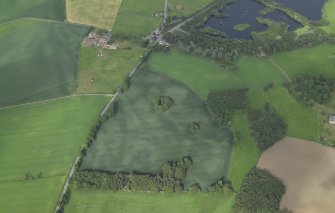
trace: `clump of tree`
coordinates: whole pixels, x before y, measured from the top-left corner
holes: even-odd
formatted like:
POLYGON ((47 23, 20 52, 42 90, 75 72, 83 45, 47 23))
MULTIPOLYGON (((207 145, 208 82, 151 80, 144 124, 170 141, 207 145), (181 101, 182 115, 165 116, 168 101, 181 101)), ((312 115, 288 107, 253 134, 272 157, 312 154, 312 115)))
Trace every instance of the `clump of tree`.
POLYGON ((161 97, 154 98, 153 102, 152 100, 154 107, 155 111, 158 113, 166 112, 173 104, 174 103, 172 98, 168 96, 159 96, 161 97))
POLYGON ((234 193, 234 191, 230 181, 228 181, 223 178, 222 178, 215 183, 210 186, 209 185, 208 192, 217 194, 221 194, 222 195, 234 193))
POLYGON ((313 102, 315 102, 321 104, 326 104, 330 102, 333 91, 334 93, 335 87, 335 78, 331 77, 327 77, 320 75, 303 75, 296 77, 293 81, 289 86, 289 90, 291 94, 297 98, 298 100, 308 104, 313 104, 313 102))
POLYGON ((172 178, 173 179, 181 181, 181 180, 185 178, 187 171, 192 164, 192 161, 190 157, 185 157, 181 160, 176 162, 171 161, 164 164, 161 168, 161 173, 163 177, 170 179, 172 178))
POLYGON ((236 110, 240 110, 246 108, 247 104, 247 93, 248 89, 229 89, 229 90, 210 92, 208 96, 207 97, 206 104, 209 111, 210 112, 214 115, 215 119, 219 124, 220 125, 224 126, 228 124, 230 122, 231 118, 231 113, 232 113, 236 110))
POLYGON ((282 181, 275 177, 271 175, 271 173, 265 170, 262 170, 254 167, 249 171, 244 180, 242 184, 241 188, 236 197, 234 205, 234 210, 238 213, 242 212, 249 213, 267 213, 280 212, 280 203, 281 199, 285 192, 285 186, 282 181))
POLYGON ((162 166, 162 173, 157 175, 141 173, 129 173, 123 172, 115 173, 111 173, 103 171, 79 171, 75 173, 72 179, 71 185, 75 188, 83 189, 87 188, 94 189, 100 189, 117 191, 124 190, 140 191, 161 192, 178 192, 183 190, 182 179, 186 176, 187 170, 192 164, 191 159, 186 157, 181 160, 176 162, 168 162, 162 166))
POLYGON ((288 126, 281 116, 277 115, 271 108, 269 104, 266 104, 263 110, 248 110, 248 117, 250 124, 251 133, 256 142, 256 144, 260 150, 264 150, 268 148, 281 139, 285 136, 287 132, 288 126))
POLYGON ((195 134, 199 133, 200 129, 200 124, 198 122, 192 121, 194 122, 189 123, 187 127, 187 132, 194 134, 195 134))
POLYGON ((188 190, 190 192, 201 192, 201 187, 199 183, 195 183, 191 185, 188 190))

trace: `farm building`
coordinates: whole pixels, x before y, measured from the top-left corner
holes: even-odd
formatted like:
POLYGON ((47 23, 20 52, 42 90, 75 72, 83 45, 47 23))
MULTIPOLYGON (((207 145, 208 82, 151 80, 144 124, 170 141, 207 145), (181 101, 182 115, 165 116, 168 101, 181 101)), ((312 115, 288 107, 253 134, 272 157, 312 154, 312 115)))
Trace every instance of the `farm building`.
POLYGON ((330 124, 331 124, 335 125, 335 114, 329 116, 329 120, 328 120, 330 124))

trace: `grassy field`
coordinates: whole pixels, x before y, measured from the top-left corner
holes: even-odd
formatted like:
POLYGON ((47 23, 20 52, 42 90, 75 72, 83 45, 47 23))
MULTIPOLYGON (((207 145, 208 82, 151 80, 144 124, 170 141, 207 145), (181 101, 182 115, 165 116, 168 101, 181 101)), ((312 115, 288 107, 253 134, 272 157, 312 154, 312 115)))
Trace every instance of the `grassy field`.
POLYGON ((37 180, 4 183, 0 183, 0 191, 2 195, 0 202, 1 211, 4 212, 27 213, 38 213, 53 212, 62 186, 64 182, 66 177, 65 176, 61 177, 55 177, 37 180))
POLYGON ((77 57, 81 39, 87 33, 87 28, 61 23, 55 23, 44 21, 38 21, 29 19, 10 23, 0 26, 0 40, 5 41, 0 43, 0 79, 0 107, 62 96, 71 94, 75 88, 75 74, 77 66, 77 57))
POLYGON ((271 57, 277 64, 282 67, 291 78, 297 75, 302 74, 317 74, 330 75, 335 76, 335 49, 333 45, 328 44, 324 44, 313 48, 303 48, 288 52, 279 53, 271 57))
POLYGON ((198 11, 199 10, 200 10, 212 2, 214 1, 212 0, 170 0, 168 4, 168 15, 171 16, 178 16, 180 17, 185 16, 189 16, 198 11))
POLYGON ((335 34, 335 12, 334 14, 335 8, 335 0, 327 0, 324 5, 323 10, 323 19, 327 20, 329 23, 329 25, 327 26, 322 27, 326 32, 335 34))
POLYGON ((66 0, 67 20, 71 22, 79 23, 93 26, 111 31, 113 27, 114 23, 120 7, 122 0, 66 0))
POLYGON ((234 72, 221 67, 214 63, 214 62, 207 59, 195 56, 183 54, 175 50, 172 50, 168 53, 157 53, 152 55, 148 62, 150 69, 169 76, 184 83, 201 97, 205 98, 210 91, 215 90, 231 88, 247 87, 250 88, 261 88, 270 82, 272 82, 276 85, 281 84, 284 80, 282 74, 267 60, 253 58, 244 56, 237 60, 236 65, 239 71, 234 72))
POLYGON ((180 212, 187 213, 203 212, 214 213, 229 213, 231 212, 235 197, 233 196, 218 196, 205 193, 188 194, 190 193, 180 194, 144 193, 137 192, 118 192, 98 191, 93 190, 89 191, 73 191, 70 202, 65 209, 65 213, 101 213, 106 212, 129 213, 155 213, 153 212, 170 213, 180 212))
POLYGON ((288 124, 288 135, 292 137, 300 138, 313 141, 318 141, 318 124, 318 113, 311 108, 299 102, 291 96, 288 92, 286 88, 282 87, 276 87, 271 90, 267 92, 256 90, 250 92, 249 97, 251 106, 259 108, 263 107, 264 103, 269 102, 274 108, 284 119, 288 124))
POLYGON ((147 35, 156 29, 163 21, 163 17, 154 17, 153 14, 157 12, 161 12, 164 11, 164 0, 140 0, 142 1, 134 0, 123 0, 118 14, 112 31, 116 33, 130 34, 135 35, 147 35))
POLYGON ((261 154, 250 134, 249 129, 248 121, 246 115, 243 113, 236 113, 233 118, 232 124, 232 128, 234 132, 235 136, 230 162, 230 166, 228 171, 228 175, 227 177, 232 183, 234 190, 238 191, 239 190, 245 176, 252 167, 256 165, 261 154))
POLYGON ((82 97, 75 97, 7 109, 0 109, 0 148, 0 168, 3 172, 0 178, 0 194, 5 195, 0 202, 0 209, 5 212, 50 212, 50 209, 54 208, 65 177, 80 146, 84 141, 89 131, 92 124, 97 118, 101 110, 108 100, 106 97, 82 97), (42 179, 26 181, 24 176, 28 173, 35 175, 40 172, 42 173, 42 179))
POLYGON ((115 91, 124 81, 130 72, 136 65, 140 60, 145 51, 145 49, 133 44, 126 42, 119 43, 123 49, 113 50, 102 49, 96 48, 81 48, 80 54, 79 67, 77 82, 77 93, 111 93, 115 91), (102 54, 102 56, 98 56, 98 54, 102 54), (92 83, 93 78, 94 82, 92 83))
POLYGON ((6 172, 1 175, 0 181, 17 180, 21 180, 24 176, 26 172, 37 173, 42 171, 45 176, 66 175, 69 168, 74 157, 80 146, 84 141, 88 133, 92 123, 97 119, 98 114, 109 98, 93 96, 85 97, 77 97, 65 98, 60 100, 14 108, 0 110, 0 123, 2 127, 0 130, 1 149, 0 154, 0 169, 6 172))
POLYGON ((17 0, 0 0, 0 23, 2 23, 13 20, 24 18, 36 18, 53 20, 64 21, 66 16, 65 13, 65 0, 31 0, 27 1, 17 0))
POLYGON ((184 85, 169 78, 161 75, 144 70, 140 70, 132 81, 130 90, 119 99, 118 113, 110 120, 103 124, 96 140, 88 151, 86 156, 83 161, 82 169, 99 169, 111 171, 137 171, 157 173, 160 172, 160 167, 168 161, 174 160, 178 160, 184 156, 191 156, 193 160, 193 165, 189 170, 184 181, 185 186, 187 187, 196 182, 200 184, 204 190, 211 184, 215 182, 221 177, 226 175, 229 163, 231 146, 231 136, 230 132, 224 129, 219 129, 214 121, 208 113, 202 101, 184 85), (165 113, 156 113, 152 101, 156 98, 161 96, 170 96, 174 102, 173 106, 165 113), (198 122, 201 126, 200 132, 194 135, 186 131, 189 123, 194 121, 198 122))

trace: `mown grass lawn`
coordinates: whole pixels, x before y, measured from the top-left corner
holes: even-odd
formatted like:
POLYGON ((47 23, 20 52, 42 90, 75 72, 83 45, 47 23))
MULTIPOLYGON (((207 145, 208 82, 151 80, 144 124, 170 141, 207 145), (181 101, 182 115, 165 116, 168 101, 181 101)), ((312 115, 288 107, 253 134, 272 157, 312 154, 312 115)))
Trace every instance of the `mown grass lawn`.
POLYGON ((25 19, 20 21, 8 23, 0 26, 0 40, 5 42, 0 42, 0 107, 46 99, 72 94, 75 89, 75 74, 77 66, 78 52, 81 40, 88 30, 88 28, 62 23, 25 19))
POLYGON ((316 47, 310 48, 304 48, 298 49, 288 52, 284 52, 270 56, 277 64, 283 68, 288 75, 292 78, 295 76, 302 74, 320 74, 330 76, 335 76, 335 46, 330 44, 323 44, 316 47))
POLYGON ((151 56, 148 62, 150 70, 167 75, 186 84, 190 88, 201 97, 205 99, 210 91, 231 88, 251 88, 249 89, 261 88, 271 82, 279 86, 284 80, 282 74, 267 60, 244 56, 236 61, 236 66, 239 71, 232 71, 222 67, 210 60, 192 55, 183 54, 174 49, 167 53, 156 53, 151 56))
POLYGON ((111 31, 112 29, 122 1, 123 0, 66 0, 67 19, 68 21, 93 26, 107 30, 111 31))
POLYGON ((227 179, 231 181, 235 191, 238 191, 240 188, 245 176, 252 167, 256 165, 261 154, 254 141, 250 133, 249 128, 248 120, 246 114, 241 112, 237 112, 239 113, 234 114, 232 122, 232 129, 234 132, 234 137, 233 146, 228 173, 227 179))
POLYGON ((66 16, 65 7, 65 0, 28 0, 30 1, 22 0, 0 0, 0 23, 2 23, 18 19, 25 18, 35 18, 46 19, 51 20, 64 21, 66 16))
POLYGON ((92 190, 78 191, 76 190, 72 192, 70 203, 65 208, 65 212, 70 213, 80 213, 84 212, 89 213, 118 212, 116 213, 154 213, 158 212, 165 213, 173 213, 177 212, 190 213, 198 212, 223 213, 221 212, 228 213, 232 212, 232 207, 235 199, 234 195, 227 196, 213 195, 205 193, 197 193, 193 194, 189 193, 174 193, 170 194, 156 193, 126 192, 117 192, 92 190))
POLYGON ((318 141, 318 124, 318 112, 307 106, 299 102, 292 96, 288 92, 286 88, 282 87, 276 87, 267 92, 259 90, 254 90, 249 93, 249 97, 250 105, 257 108, 262 108, 266 102, 270 102, 273 107, 283 118, 288 124, 288 136, 299 138, 312 141, 318 141))
POLYGON ((176 16, 180 17, 185 16, 189 16, 193 14, 202 9, 212 2, 214 1, 212 0, 170 0, 168 6, 168 15, 171 16, 176 16))
POLYGON ((141 36, 145 36, 149 34, 157 28, 159 27, 163 20, 163 17, 154 17, 153 14, 157 12, 164 12, 164 0, 123 0, 117 16, 114 25, 112 32, 117 33, 135 35, 141 36))
POLYGON ((50 212, 50 209, 54 208, 58 198, 58 195, 62 187, 64 178, 67 174, 72 163, 81 145, 85 140, 88 134, 92 124, 98 118, 99 113, 107 102, 109 98, 103 97, 88 97, 74 97, 53 101, 0 110, 0 168, 3 172, 0 178, 0 193, 4 196, 0 203, 0 208, 6 212, 50 212), (25 181, 25 175, 29 173, 35 176, 41 172, 42 174, 42 179, 25 181))
POLYGON ((121 49, 115 50, 108 50, 104 49, 83 47, 80 51, 80 55, 78 72, 77 83, 77 93, 112 93, 124 82, 126 78, 132 70, 141 59, 141 57, 144 53, 145 49, 133 44, 129 42, 117 42, 121 45, 121 49))

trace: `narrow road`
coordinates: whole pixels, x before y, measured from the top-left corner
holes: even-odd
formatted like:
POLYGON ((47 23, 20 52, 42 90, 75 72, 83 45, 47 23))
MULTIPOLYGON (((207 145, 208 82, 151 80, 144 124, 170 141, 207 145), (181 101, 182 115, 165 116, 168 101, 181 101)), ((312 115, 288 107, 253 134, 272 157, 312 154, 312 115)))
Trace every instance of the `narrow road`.
POLYGON ((112 98, 105 107, 101 113, 100 116, 103 117, 103 116, 106 112, 110 106, 116 99, 119 95, 119 92, 116 92, 112 98))
POLYGON ((44 100, 32 102, 21 104, 13 105, 4 107, 0 107, 0 110, 4 109, 8 109, 13 108, 24 106, 35 104, 42 103, 46 103, 52 101, 59 100, 72 97, 89 96, 102 96, 111 97, 115 95, 113 94, 76 94, 72 95, 64 96, 56 98, 55 98, 44 100))
POLYGON ((280 68, 280 65, 276 63, 273 59, 269 58, 268 60, 282 73, 289 83, 293 82, 292 81, 286 72, 281 66, 280 68))
POLYGON ((67 177, 66 182, 65 182, 60 196, 59 197, 59 201, 58 199, 57 205, 54 211, 54 213, 58 213, 57 212, 59 209, 60 208, 58 203, 60 202, 63 196, 66 192, 68 188, 70 180, 72 177, 74 173, 75 169, 75 167, 79 161, 80 160, 79 155, 77 155, 75 160, 72 165, 71 169, 67 177))

